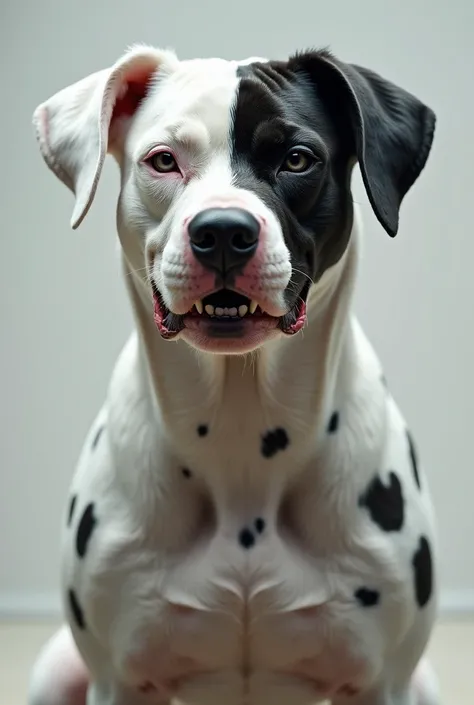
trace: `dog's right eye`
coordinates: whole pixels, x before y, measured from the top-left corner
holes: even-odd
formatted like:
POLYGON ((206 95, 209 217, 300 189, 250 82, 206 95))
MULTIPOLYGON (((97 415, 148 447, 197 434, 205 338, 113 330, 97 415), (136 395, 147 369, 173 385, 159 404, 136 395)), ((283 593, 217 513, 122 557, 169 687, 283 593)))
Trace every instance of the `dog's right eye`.
POLYGON ((155 171, 159 173, 169 173, 179 171, 179 169, 176 160, 170 152, 164 151, 156 153, 149 158, 148 162, 155 171))

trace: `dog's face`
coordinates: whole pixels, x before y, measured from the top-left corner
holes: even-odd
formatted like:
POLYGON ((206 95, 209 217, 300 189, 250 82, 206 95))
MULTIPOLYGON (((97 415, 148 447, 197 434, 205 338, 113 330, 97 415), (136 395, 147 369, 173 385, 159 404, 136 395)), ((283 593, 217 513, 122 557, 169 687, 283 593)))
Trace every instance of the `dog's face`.
POLYGON ((423 168, 431 147, 435 115, 412 96, 364 69, 344 64, 323 52, 298 55, 287 62, 203 60, 179 62, 172 53, 136 48, 111 69, 68 88, 37 109, 35 118, 43 154, 50 167, 76 193, 75 226, 82 220, 92 200, 107 148, 118 159, 122 176, 118 212, 119 233, 129 264, 146 283, 159 333, 168 340, 180 336, 195 347, 213 352, 240 353, 256 349, 272 336, 296 334, 305 324, 307 292, 339 261, 348 244, 352 224, 351 169, 358 158, 369 197, 382 226, 393 236, 397 231, 400 202, 423 168))
POLYGON ((347 244, 351 221, 351 202, 348 177, 350 153, 343 147, 324 105, 316 100, 309 86, 296 76, 289 79, 285 64, 256 63, 244 66, 219 60, 184 62, 152 88, 137 115, 126 140, 124 168, 127 174, 120 197, 121 229, 145 243, 145 255, 155 299, 155 316, 159 330, 167 339, 180 334, 192 344, 207 350, 240 351, 253 349, 275 334, 293 335, 303 326, 308 287, 328 267, 338 260, 347 244))

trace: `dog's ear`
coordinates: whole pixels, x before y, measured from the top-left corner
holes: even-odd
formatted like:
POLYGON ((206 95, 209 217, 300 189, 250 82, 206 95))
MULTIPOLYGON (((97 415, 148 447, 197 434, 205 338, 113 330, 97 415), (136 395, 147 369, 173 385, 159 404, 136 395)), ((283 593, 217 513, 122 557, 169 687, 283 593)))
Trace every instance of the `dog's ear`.
POLYGON ((426 163, 432 145, 436 119, 434 112, 411 94, 367 69, 337 60, 327 51, 302 53, 290 59, 289 66, 298 72, 302 71, 309 76, 320 98, 326 102, 340 126, 350 133, 351 148, 358 162, 369 200, 377 218, 389 235, 393 237, 398 231, 399 211, 403 198, 419 176, 426 163))
POLYGON ((98 72, 58 92, 35 110, 33 120, 42 155, 50 169, 75 195, 75 204, 71 221, 72 228, 77 228, 85 217, 94 198, 106 154, 111 153, 118 158, 124 137, 134 113, 145 96, 151 80, 158 70, 172 71, 178 60, 172 52, 143 47, 137 47, 132 49, 112 67, 98 72))

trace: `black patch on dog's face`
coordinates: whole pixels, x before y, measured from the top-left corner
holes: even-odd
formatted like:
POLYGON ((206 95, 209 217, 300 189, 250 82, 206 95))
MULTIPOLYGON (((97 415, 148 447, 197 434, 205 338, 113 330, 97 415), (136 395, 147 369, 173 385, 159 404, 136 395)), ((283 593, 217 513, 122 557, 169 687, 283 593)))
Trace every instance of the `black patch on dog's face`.
POLYGON ((340 260, 349 240, 353 214, 350 184, 351 156, 349 146, 338 132, 336 118, 331 114, 309 79, 304 73, 291 70, 288 63, 281 62, 253 63, 240 67, 238 73, 241 79, 235 107, 232 164, 235 185, 254 192, 276 215, 281 226, 285 242, 290 252, 293 269, 290 283, 286 292, 287 303, 293 305, 309 279, 317 281, 326 269, 340 260), (280 170, 286 156, 296 147, 308 148, 316 158, 313 164, 305 173, 291 173, 280 170))
POLYGON ((316 282, 326 270, 338 261, 346 248, 350 236, 353 214, 350 180, 352 168, 358 162, 369 201, 378 220, 392 237, 398 232, 400 205, 425 166, 432 144, 436 119, 434 112, 414 96, 369 69, 339 61, 327 50, 298 53, 287 61, 257 62, 240 66, 237 72, 240 80, 234 114, 232 168, 236 185, 254 192, 278 217, 293 266, 291 282, 286 291, 287 303, 294 304, 298 295, 305 293, 304 284, 309 278, 316 282), (309 149, 316 158, 311 167, 296 174, 281 169, 286 155, 299 146, 309 149))
POLYGON ((262 517, 257 517, 254 523, 256 531, 260 534, 264 532, 265 526, 265 521, 262 517))
POLYGON ((375 606, 379 603, 380 599, 380 592, 364 587, 362 587, 356 591, 354 595, 359 604, 365 607, 371 607, 375 606))
POLYGON ((430 545, 426 537, 422 536, 419 541, 418 547, 413 557, 412 564, 413 565, 415 593, 418 606, 422 608, 427 605, 431 597, 433 589, 433 563, 430 545))
POLYGON ((207 435, 208 433, 208 426, 204 424, 200 424, 197 429, 197 432, 200 437, 203 437, 207 435))
POLYGON ((404 501, 401 484, 397 475, 393 471, 389 475, 389 484, 388 486, 383 483, 379 476, 376 476, 370 483, 365 492, 359 499, 359 504, 367 509, 373 522, 379 526, 383 531, 390 532, 396 532, 402 529, 404 521, 404 501))
POLYGON ((83 513, 77 530, 76 539, 76 550, 79 557, 82 558, 85 556, 89 542, 97 522, 97 521, 94 515, 94 503, 88 504, 83 513))
POLYGON ((72 521, 76 504, 77 500, 77 495, 73 495, 71 498, 69 506, 67 522, 67 526, 70 526, 72 521))
POLYGON ((278 452, 286 449, 289 444, 289 439, 285 430, 281 428, 278 428, 272 431, 269 431, 262 437, 261 450, 262 455, 266 458, 271 458, 278 452))
POLYGON ((83 631, 86 627, 83 611, 80 605, 77 597, 74 591, 71 588, 68 592, 68 601, 71 612, 77 626, 83 631))
POLYGON ((418 461, 417 454, 413 438, 410 432, 407 429, 406 433, 409 449, 410 458, 414 477, 416 483, 419 489, 421 489, 421 484, 418 466, 418 461))
POLYGON ((192 474, 192 472, 187 468, 182 468, 182 470, 181 471, 183 476, 188 479, 191 478, 192 474))

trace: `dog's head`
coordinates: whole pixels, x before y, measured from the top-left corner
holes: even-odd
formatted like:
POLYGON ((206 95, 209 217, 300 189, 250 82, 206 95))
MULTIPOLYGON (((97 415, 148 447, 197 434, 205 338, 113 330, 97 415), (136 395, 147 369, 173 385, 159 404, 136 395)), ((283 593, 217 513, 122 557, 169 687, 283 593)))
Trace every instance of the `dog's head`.
POLYGON ((341 62, 325 51, 302 53, 285 62, 253 59, 241 63, 214 59, 180 62, 172 52, 139 47, 130 51, 110 69, 101 71, 61 91, 36 109, 34 118, 42 153, 49 167, 76 195, 72 226, 77 227, 87 213, 95 194, 106 152, 113 154, 122 169, 118 213, 119 235, 130 265, 146 282, 159 333, 168 340, 179 336, 198 348, 216 352, 247 352, 276 335, 294 335, 305 325, 307 292, 344 255, 352 227, 351 169, 358 160, 369 200, 380 223, 392 237, 397 233, 400 203, 423 169, 432 146, 435 114, 418 99, 368 70, 341 62))

